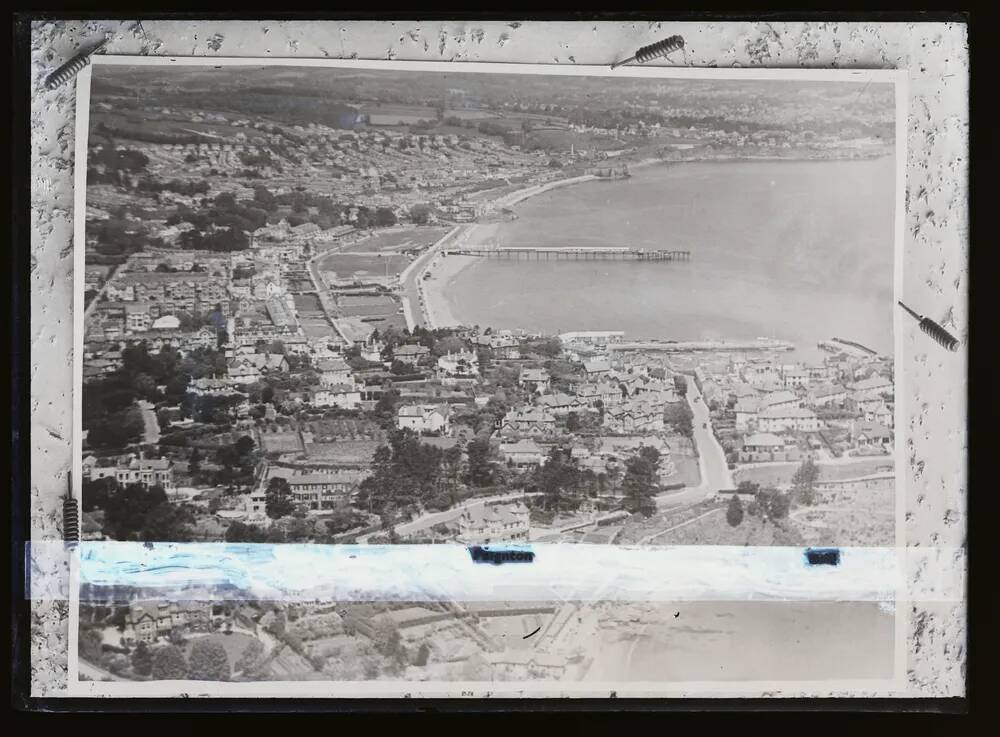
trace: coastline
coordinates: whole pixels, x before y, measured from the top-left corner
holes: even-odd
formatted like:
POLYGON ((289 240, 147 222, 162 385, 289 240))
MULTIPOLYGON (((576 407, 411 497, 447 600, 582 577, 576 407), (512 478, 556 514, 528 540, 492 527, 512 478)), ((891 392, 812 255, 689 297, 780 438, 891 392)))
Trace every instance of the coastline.
POLYGON ((423 313, 425 326, 430 329, 449 327, 457 327, 462 324, 453 313, 451 304, 446 296, 450 286, 459 274, 478 260, 475 256, 453 255, 438 257, 424 270, 432 275, 424 281, 422 277, 419 289, 422 296, 420 306, 423 313))
MULTIPOLYGON (((437 252, 442 244, 454 235, 456 245, 465 245, 471 240, 488 240, 496 231, 498 223, 472 223, 460 230, 453 230, 429 250, 425 260, 411 265, 402 276, 407 277, 413 267, 418 269, 415 280, 415 288, 418 295, 418 306, 424 326, 429 329, 461 326, 461 322, 455 315, 447 295, 448 288, 460 272, 475 263, 478 257, 457 255, 439 256, 437 252), (431 277, 425 280, 424 273, 430 273, 431 277)), ((557 189, 585 182, 599 180, 596 176, 587 174, 529 186, 505 195, 494 202, 494 208, 511 208, 537 195, 557 189)), ((407 323, 411 331, 416 322, 412 313, 413 307, 404 294, 403 305, 407 323)), ((652 159, 648 163, 660 163, 662 159, 652 159)))

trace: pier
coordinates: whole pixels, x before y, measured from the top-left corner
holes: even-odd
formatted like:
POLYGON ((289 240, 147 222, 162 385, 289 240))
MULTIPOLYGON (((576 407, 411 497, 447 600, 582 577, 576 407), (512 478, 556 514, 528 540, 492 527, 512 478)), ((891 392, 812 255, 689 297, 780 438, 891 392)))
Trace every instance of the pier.
POLYGON ((503 259, 568 260, 628 260, 651 261, 690 261, 691 252, 684 250, 664 250, 609 246, 599 247, 548 247, 526 246, 504 246, 492 248, 479 248, 471 247, 445 249, 446 256, 451 254, 503 259))
POLYGON ((620 342, 608 343, 606 347, 607 351, 649 351, 672 352, 705 351, 735 351, 739 352, 752 351, 787 351, 794 350, 795 346, 788 341, 768 339, 760 339, 753 341, 726 340, 710 341, 671 341, 653 340, 620 342))

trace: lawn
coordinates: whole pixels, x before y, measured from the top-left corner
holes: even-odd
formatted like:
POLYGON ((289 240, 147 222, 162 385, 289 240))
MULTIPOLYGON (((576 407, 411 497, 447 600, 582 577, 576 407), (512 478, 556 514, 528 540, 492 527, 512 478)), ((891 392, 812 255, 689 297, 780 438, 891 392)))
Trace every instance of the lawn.
POLYGON ((397 252, 410 249, 427 247, 438 241, 450 230, 446 227, 413 227, 381 232, 351 245, 344 250, 349 253, 397 252))
POLYGON ((745 515, 741 524, 735 528, 728 524, 724 510, 719 511, 660 536, 653 541, 656 545, 718 545, 741 546, 793 546, 802 545, 804 540, 796 525, 788 520, 782 520, 778 523, 761 521, 761 518, 745 515))
POLYGON ((670 460, 674 463, 675 469, 674 473, 662 482, 667 486, 682 483, 686 486, 697 486, 700 482, 700 474, 698 464, 698 459, 689 456, 677 455, 672 455, 670 460))
MULTIPOLYGON (((799 467, 799 463, 789 463, 781 466, 757 466, 749 464, 739 467, 734 473, 734 482, 751 481, 770 487, 786 487, 790 485, 792 476, 799 467)), ((892 458, 881 456, 876 458, 860 459, 855 462, 831 464, 818 463, 820 470, 819 480, 834 480, 867 475, 893 468, 892 458)))
POLYGON ((343 254, 333 253, 321 259, 320 269, 326 273, 335 272, 336 278, 343 279, 352 276, 368 276, 381 277, 397 275, 403 271, 409 265, 410 261, 408 257, 397 254, 382 255, 374 253, 370 254, 354 253, 343 254))
POLYGON ((226 651, 229 662, 231 667, 235 664, 254 640, 252 636, 242 633, 234 632, 230 634, 215 633, 201 637, 197 637, 193 636, 189 639, 186 650, 186 656, 190 658, 191 650, 195 642, 202 640, 207 640, 219 642, 226 651))

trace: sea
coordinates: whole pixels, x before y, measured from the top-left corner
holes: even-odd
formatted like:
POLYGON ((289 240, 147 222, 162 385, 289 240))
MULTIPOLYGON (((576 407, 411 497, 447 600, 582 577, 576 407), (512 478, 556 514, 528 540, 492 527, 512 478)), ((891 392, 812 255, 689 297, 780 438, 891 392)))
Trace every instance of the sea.
POLYGON ((514 208, 518 218, 486 230, 501 246, 617 246, 690 251, 690 260, 666 262, 479 259, 451 279, 445 291, 451 312, 465 324, 561 333, 576 330, 624 330, 629 338, 688 340, 777 338, 795 343, 794 360, 818 360, 823 354, 815 345, 834 336, 855 341, 888 356, 893 353, 895 167, 891 155, 875 159, 815 161, 763 160, 663 163, 637 169, 629 179, 584 182, 532 197, 514 208))

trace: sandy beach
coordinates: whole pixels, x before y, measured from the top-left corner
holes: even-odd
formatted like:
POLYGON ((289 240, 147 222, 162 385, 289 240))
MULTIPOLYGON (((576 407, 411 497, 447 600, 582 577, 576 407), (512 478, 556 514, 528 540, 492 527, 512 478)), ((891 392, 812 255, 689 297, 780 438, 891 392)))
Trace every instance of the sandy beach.
MULTIPOLYGON (((427 266, 420 265, 420 271, 417 275, 417 290, 419 294, 419 307, 424 325, 430 329, 459 326, 463 324, 455 315, 446 296, 450 284, 460 272, 475 262, 478 258, 468 256, 435 254, 427 266), (431 274, 427 279, 422 278, 424 272, 431 274)), ((496 207, 510 209, 537 195, 553 190, 597 179, 597 177, 588 174, 530 186, 505 195, 494 203, 496 207)), ((467 226, 455 236, 453 245, 479 245, 495 239, 498 223, 478 223, 467 226)))
MULTIPOLYGON (((454 314, 447 296, 450 284, 460 272, 477 261, 478 257, 452 254, 447 256, 442 253, 437 253, 419 275, 417 281, 420 298, 420 307, 423 314, 425 324, 431 329, 458 326, 462 324, 454 314), (425 279, 422 274, 426 272, 429 276, 425 279)), ((474 224, 465 227, 454 239, 454 246, 475 244, 487 241, 494 236, 497 228, 497 224, 474 224)))
MULTIPOLYGON (((468 256, 435 254, 428 265, 420 264, 416 282, 419 299, 419 309, 424 325, 430 329, 459 326, 463 323, 456 316, 447 297, 450 285, 461 271, 476 262, 477 258, 468 256), (427 279, 422 278, 424 272, 431 274, 427 279)), ((509 193, 495 202, 495 207, 510 209, 533 197, 555 189, 571 186, 584 182, 596 180, 596 176, 588 174, 534 185, 509 193)), ((497 223, 479 223, 466 226, 454 239, 454 245, 478 245, 489 242, 495 238, 498 227, 497 223)), ((641 168, 660 163, 670 163, 658 158, 648 158, 638 162, 627 163, 630 168, 641 168)), ((411 315, 407 322, 414 322, 411 315)))

